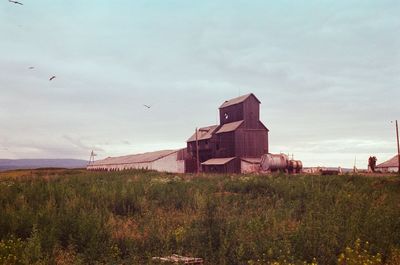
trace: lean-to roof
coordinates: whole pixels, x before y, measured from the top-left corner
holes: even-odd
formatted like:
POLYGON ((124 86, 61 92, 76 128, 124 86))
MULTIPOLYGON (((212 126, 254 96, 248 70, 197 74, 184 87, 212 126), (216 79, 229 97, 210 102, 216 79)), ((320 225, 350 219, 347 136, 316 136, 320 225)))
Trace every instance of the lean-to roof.
POLYGON ((224 124, 216 133, 216 134, 228 132, 234 131, 240 127, 240 126, 244 121, 242 120, 240 121, 238 121, 224 124))
POLYGON ((231 161, 237 157, 231 157, 229 158, 213 158, 206 161, 200 164, 205 165, 223 165, 231 161))
POLYGON ((241 158, 241 160, 245 161, 252 164, 260 164, 261 162, 261 158, 241 158))

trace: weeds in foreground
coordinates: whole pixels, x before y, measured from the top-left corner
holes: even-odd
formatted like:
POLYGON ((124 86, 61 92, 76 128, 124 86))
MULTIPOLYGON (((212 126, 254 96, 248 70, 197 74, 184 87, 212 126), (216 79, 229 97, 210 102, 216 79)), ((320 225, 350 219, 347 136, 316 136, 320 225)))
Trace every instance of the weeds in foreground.
POLYGON ((195 178, 189 176, 160 173, 150 171, 88 172, 81 170, 41 170, 0 173, 0 264, 152 264, 151 257, 175 254, 204 257, 206 264, 353 264, 400 264, 400 181, 393 177, 370 178, 358 176, 295 176, 277 175, 255 176, 207 176, 195 178))

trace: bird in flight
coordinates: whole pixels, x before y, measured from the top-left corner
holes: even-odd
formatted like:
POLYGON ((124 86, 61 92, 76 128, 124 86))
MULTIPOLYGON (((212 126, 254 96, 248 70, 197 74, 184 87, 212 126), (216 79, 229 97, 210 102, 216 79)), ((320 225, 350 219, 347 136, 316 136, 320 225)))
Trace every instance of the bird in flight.
POLYGON ((51 81, 57 77, 54 75, 48 79, 50 80, 48 81, 51 81))
POLYGON ((31 66, 27 69, 31 69, 31 70, 35 68, 36 67, 31 66))
POLYGON ((153 106, 149 105, 144 104, 142 105, 149 109, 153 106))
POLYGON ((23 3, 17 1, 11 0, 8 1, 15 4, 23 5, 23 3))

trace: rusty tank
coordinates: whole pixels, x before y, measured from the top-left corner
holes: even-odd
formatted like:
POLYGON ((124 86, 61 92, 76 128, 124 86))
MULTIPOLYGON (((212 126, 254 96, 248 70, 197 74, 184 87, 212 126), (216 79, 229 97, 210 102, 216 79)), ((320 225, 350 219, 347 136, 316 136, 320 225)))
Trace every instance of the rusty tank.
POLYGON ((261 167, 262 171, 268 172, 283 171, 287 171, 288 167, 289 159, 287 155, 285 154, 273 154, 267 153, 269 154, 264 154, 261 158, 261 167))
POLYGON ((302 162, 299 160, 289 160, 288 165, 288 169, 289 173, 301 173, 301 171, 303 167, 302 162))

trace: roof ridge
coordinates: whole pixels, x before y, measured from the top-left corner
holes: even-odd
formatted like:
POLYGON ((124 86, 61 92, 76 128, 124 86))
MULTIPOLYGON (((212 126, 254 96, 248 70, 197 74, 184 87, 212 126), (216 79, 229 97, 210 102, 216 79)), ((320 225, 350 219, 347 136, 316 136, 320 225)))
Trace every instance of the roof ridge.
POLYGON ((253 96, 257 101, 261 103, 257 97, 252 93, 248 93, 250 94, 247 94, 237 97, 227 100, 219 107, 219 109, 224 108, 229 106, 234 105, 241 103, 247 99, 248 97, 253 96))

